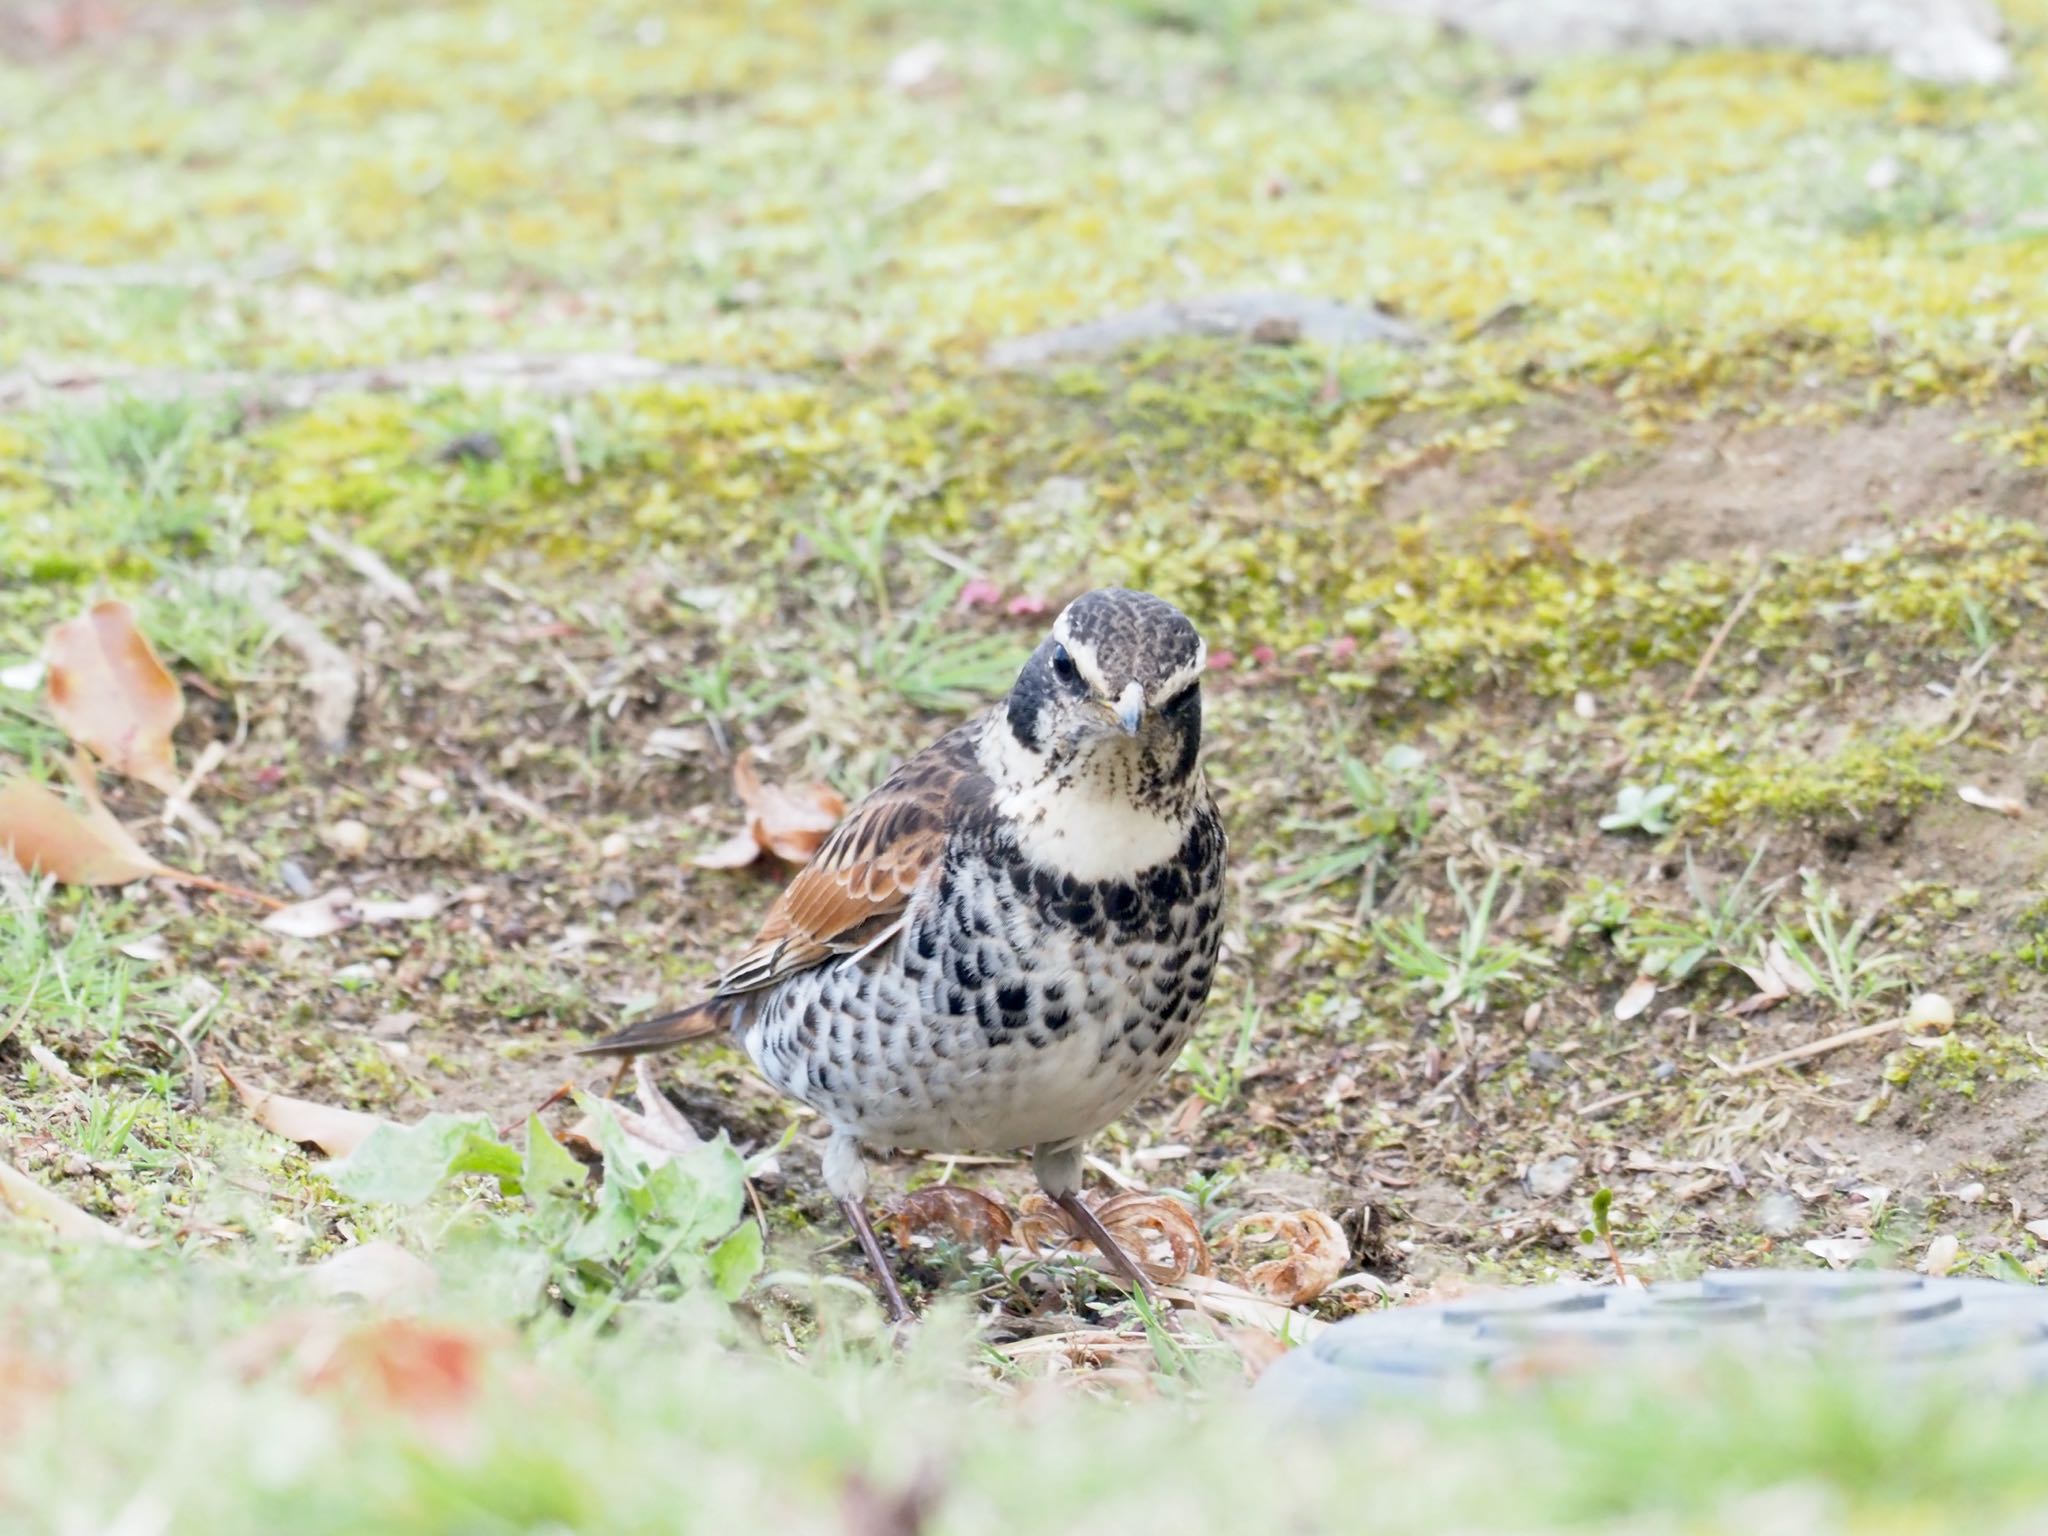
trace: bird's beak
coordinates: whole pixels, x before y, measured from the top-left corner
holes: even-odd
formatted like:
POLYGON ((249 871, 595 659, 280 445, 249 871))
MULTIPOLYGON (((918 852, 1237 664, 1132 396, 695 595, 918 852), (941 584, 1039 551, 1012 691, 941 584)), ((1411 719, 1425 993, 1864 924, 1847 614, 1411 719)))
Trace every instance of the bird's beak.
POLYGON ((1142 723, 1145 706, 1144 690, 1138 682, 1134 681, 1128 684, 1114 706, 1114 713, 1118 723, 1127 736, 1135 736, 1142 723))

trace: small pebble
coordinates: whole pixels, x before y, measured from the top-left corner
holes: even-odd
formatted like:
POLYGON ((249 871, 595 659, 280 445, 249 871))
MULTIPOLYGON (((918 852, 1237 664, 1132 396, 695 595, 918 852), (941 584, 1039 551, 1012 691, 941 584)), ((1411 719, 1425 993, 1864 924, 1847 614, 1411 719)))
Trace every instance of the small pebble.
POLYGON ((280 866, 280 875, 283 882, 292 895, 301 899, 310 899, 315 893, 315 887, 304 868, 294 859, 285 859, 280 866))
POLYGON ((1531 1194, 1538 1199, 1551 1199, 1565 1194, 1575 1181, 1581 1161, 1573 1154, 1562 1154, 1532 1165, 1529 1170, 1526 1181, 1531 1194))
POLYGON ((347 861, 359 859, 367 852, 370 844, 370 829, 361 821, 351 818, 345 818, 332 824, 322 834, 322 841, 338 858, 347 861))
POLYGON ((1765 1193, 1758 1202, 1758 1222, 1762 1231, 1773 1237, 1783 1237, 1799 1229, 1804 1219, 1803 1206, 1796 1196, 1784 1189, 1774 1189, 1765 1193))
POLYGON ((624 857, 630 849, 630 840, 624 832, 614 832, 604 837, 600 844, 599 850, 602 858, 608 861, 616 860, 624 857))
POLYGON ((1944 995, 1928 992, 1914 998, 1908 1010, 1907 1021, 1910 1028, 1923 1031, 1944 1032, 1953 1028, 1956 1021, 1953 1006, 1944 995))

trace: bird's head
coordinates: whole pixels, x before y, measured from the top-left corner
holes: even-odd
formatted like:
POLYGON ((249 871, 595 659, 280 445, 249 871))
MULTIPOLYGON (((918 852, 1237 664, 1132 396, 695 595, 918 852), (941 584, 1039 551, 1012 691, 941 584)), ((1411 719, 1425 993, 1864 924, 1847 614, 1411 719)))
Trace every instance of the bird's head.
POLYGON ((1195 625, 1172 604, 1146 593, 1112 587, 1087 593, 1070 603, 1023 668, 1007 699, 1007 725, 1017 745, 1048 774, 1082 770, 1090 778, 1107 778, 1140 801, 1175 792, 1190 779, 1196 766, 1202 723, 1200 688, 1207 652, 1195 625))

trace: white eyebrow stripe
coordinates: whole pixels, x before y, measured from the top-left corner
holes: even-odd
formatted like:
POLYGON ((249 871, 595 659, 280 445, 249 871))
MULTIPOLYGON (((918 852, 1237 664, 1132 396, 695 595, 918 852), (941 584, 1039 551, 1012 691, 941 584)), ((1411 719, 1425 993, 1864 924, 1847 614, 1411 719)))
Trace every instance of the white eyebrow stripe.
POLYGON ((1207 656, 1205 643, 1198 641, 1196 654, 1190 663, 1159 682, 1151 691, 1149 702, 1154 705, 1163 704, 1200 678, 1206 669, 1207 656))
POLYGON ((1093 647, 1087 643, 1075 640, 1067 622, 1067 616, 1064 612, 1054 626, 1053 637, 1065 650, 1083 679, 1094 693, 1106 695, 1109 691, 1093 647))

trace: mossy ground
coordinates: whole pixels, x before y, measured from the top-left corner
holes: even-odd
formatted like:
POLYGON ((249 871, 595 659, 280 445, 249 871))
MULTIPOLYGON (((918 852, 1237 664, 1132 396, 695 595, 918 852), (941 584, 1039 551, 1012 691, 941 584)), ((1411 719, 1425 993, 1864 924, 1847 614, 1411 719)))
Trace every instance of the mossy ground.
MULTIPOLYGON (((200 1050, 275 1088, 394 1113, 481 1107, 510 1122, 580 1070, 565 1052, 630 1011, 688 996, 755 923, 772 883, 688 864, 732 822, 727 752, 748 742, 853 794, 1002 683, 1044 620, 954 601, 966 576, 1050 602, 1111 581, 1151 587, 1197 615, 1215 652, 1211 763, 1233 832, 1237 900, 1206 1059, 1256 1010, 1249 1067, 1220 1079, 1187 1066, 1108 1138, 1105 1157, 1228 1208, 1284 1198, 1340 1211, 1382 1279, 1600 1273, 1576 1240, 1593 1187, 1611 1185, 1623 1244, 1650 1275, 1805 1256, 1801 1240, 1869 1228, 1903 1262, 1945 1232, 1986 1272, 2041 1267, 2026 1223, 2046 1216, 2042 834, 1959 800, 1963 785, 2048 803, 2041 319, 2048 10, 2010 4, 2021 76, 1998 91, 1929 92, 1868 61, 1713 55, 1569 63, 1527 83, 1508 62, 1337 5, 345 6, 166 8, 130 33, 0 66, 0 657, 15 660, 96 591, 128 595, 189 687, 183 756, 228 744, 200 799, 221 835, 165 852, 246 884, 464 893, 442 920, 307 943, 264 936, 236 906, 167 889, 13 894, 0 1123, 18 1161, 83 1205, 165 1244, 315 1254, 377 1224, 213 1091, 204 1107, 177 1032, 217 984, 200 1050), (989 342, 1160 298, 1251 288, 1381 302, 1423 333, 1416 349, 1170 343, 1039 374, 989 369, 989 342), (467 353, 628 351, 762 378, 580 394, 346 390, 283 408, 263 377, 467 353), (1871 916, 1844 986, 1744 1017, 1747 981, 1710 957, 1627 1022, 1612 1009, 1638 968, 1695 943, 1754 850, 1776 905, 1733 935, 1731 958, 1871 916), (266 566, 363 668, 353 745, 337 758, 313 743, 292 657, 212 574, 266 566), (1509 976, 1439 1012, 1390 959, 1404 921, 1449 955, 1489 871, 1502 877, 1479 953, 1522 951, 1509 976), (1945 1042, 1858 1045, 1794 1071, 1737 1078, 1727 1065, 1896 1012, 1919 989, 1950 997, 1961 1022, 1945 1042), (308 539, 316 527, 379 552, 422 594, 409 615, 308 539), (1674 785, 1670 830, 1601 830, 1624 785, 1674 785), (1525 1170, 1568 1152, 1580 1167, 1564 1195, 1531 1195, 1525 1170), (1363 875, 1298 879, 1318 857, 1371 840, 1363 875), (890 62, 931 41, 946 49, 920 81, 890 83, 890 62), (647 751, 660 727, 702 727, 680 760, 647 751), (344 817, 372 830, 359 860, 322 839, 344 817), (1407 811, 1357 802, 1353 758, 1407 811), (117 945, 159 931, 168 959, 128 960, 117 945)), ((690 1112, 759 1144, 790 1117, 728 1051, 676 1063, 690 1112)), ((800 1145, 767 1206, 793 1264, 828 1210, 800 1145)), ((62 744, 32 694, 0 692, 0 756, 43 773, 62 744)))

